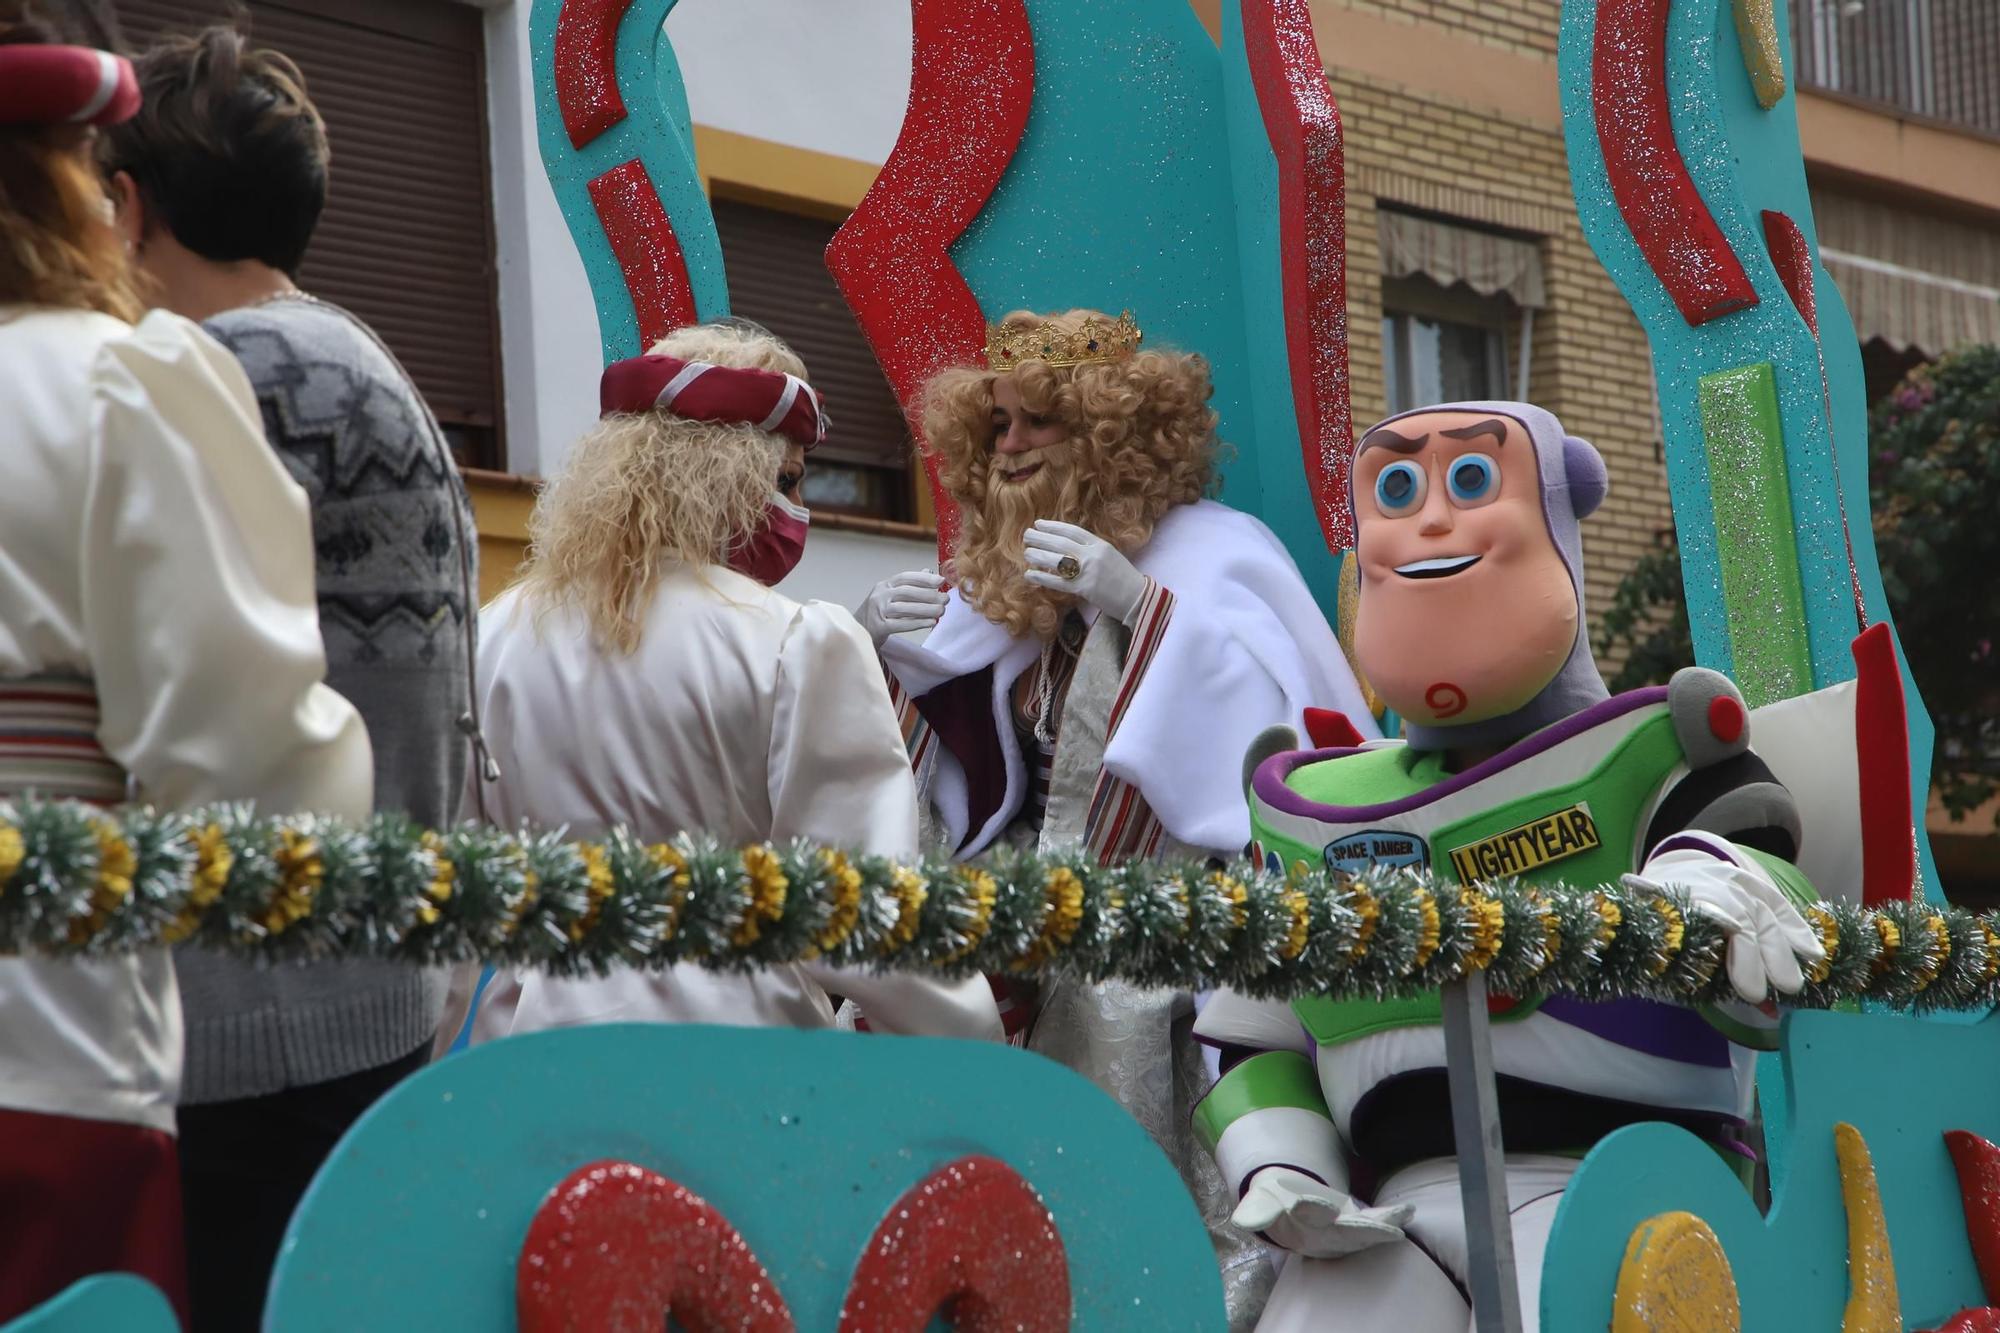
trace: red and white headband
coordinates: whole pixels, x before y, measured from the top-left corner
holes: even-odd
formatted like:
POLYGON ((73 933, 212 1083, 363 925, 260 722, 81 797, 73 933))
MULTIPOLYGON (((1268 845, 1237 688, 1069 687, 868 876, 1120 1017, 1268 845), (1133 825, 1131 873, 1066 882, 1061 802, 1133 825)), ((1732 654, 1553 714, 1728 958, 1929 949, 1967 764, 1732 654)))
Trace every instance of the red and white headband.
POLYGON ((754 369, 727 367, 655 354, 615 362, 604 371, 600 386, 601 415, 663 411, 691 420, 742 423, 782 436, 810 450, 825 439, 829 422, 816 391, 795 376, 754 369))
POLYGON ((0 45, 0 126, 114 125, 130 118, 141 107, 141 96, 134 70, 128 59, 86 47, 17 43, 0 45))

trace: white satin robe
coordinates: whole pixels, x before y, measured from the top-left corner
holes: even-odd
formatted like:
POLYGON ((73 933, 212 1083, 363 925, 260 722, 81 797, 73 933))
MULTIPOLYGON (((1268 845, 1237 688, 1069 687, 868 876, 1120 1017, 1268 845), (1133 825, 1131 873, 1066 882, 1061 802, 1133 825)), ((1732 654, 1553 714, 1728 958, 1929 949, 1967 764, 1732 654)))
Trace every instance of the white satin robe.
MULTIPOLYGON (((917 851, 917 793, 872 644, 847 611, 819 602, 798 603, 722 566, 676 566, 662 578, 635 654, 612 656, 592 646, 584 617, 568 607, 539 615, 512 589, 482 611, 478 682, 485 734, 503 776, 485 787, 472 769, 463 808, 506 828, 523 821, 589 838, 621 823, 651 842, 701 830, 732 844, 807 838, 862 852, 911 857, 917 851)), ((479 1002, 471 1039, 598 1022, 642 1021, 820 1028, 836 1025, 828 991, 854 999, 879 1031, 999 1040, 1001 1020, 985 980, 943 983, 912 975, 875 975, 804 963, 737 975, 682 965, 658 974, 623 970, 601 979, 558 979, 527 971, 501 972, 479 1002)))
MULTIPOLYGON (((0 652, 0 679, 58 675, 92 679, 99 698, 98 743, 128 773, 136 798, 166 807, 251 798, 270 811, 314 810, 360 820, 373 805, 372 749, 354 707, 326 686, 308 501, 267 445, 252 388, 236 359, 191 322, 157 311, 136 326, 84 310, 0 306, 0 652)), ((170 954, 161 948, 102 961, 0 959, 0 1107, 172 1129, 182 1058, 182 1020, 170 954)), ((13 786, 0 771, 0 796, 13 786)))

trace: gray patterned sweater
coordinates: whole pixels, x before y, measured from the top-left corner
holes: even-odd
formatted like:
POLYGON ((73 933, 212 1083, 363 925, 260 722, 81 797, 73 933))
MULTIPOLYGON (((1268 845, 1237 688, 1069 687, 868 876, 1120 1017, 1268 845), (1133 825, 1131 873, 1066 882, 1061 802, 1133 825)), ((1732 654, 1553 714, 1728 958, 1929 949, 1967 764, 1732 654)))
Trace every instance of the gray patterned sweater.
MULTIPOLYGON (((320 615, 332 687, 354 704, 366 722, 374 750, 376 806, 436 827, 456 820, 468 750, 454 723, 467 706, 466 599, 461 577, 459 534, 475 545, 467 554, 476 590, 476 532, 463 484, 413 384, 351 318, 333 306, 284 298, 216 315, 204 327, 239 358, 256 390, 268 440, 311 501, 320 615)), ((183 1104, 199 1104, 257 1096, 341 1077, 403 1057, 431 1040, 443 1003, 443 977, 406 967, 361 961, 262 969, 184 947, 176 957, 187 1027, 183 1104)))

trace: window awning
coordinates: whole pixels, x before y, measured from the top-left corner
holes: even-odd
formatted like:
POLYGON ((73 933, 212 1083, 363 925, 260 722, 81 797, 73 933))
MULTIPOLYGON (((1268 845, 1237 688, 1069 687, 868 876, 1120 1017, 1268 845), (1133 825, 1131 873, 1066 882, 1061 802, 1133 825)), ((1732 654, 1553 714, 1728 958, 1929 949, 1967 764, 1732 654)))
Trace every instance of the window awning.
POLYGON ((1964 343, 2000 343, 2000 229, 1990 230, 1867 199, 1817 189, 1813 191, 1814 216, 1824 264, 1841 292, 1861 342, 1880 338, 1898 350, 1914 349, 1933 357, 1964 343))
POLYGON ((1426 276, 1445 288, 1461 281, 1482 295, 1505 294, 1521 307, 1538 308, 1546 304, 1543 270, 1539 250, 1534 243, 1464 226, 1385 209, 1379 213, 1383 270, 1386 277, 1426 276))

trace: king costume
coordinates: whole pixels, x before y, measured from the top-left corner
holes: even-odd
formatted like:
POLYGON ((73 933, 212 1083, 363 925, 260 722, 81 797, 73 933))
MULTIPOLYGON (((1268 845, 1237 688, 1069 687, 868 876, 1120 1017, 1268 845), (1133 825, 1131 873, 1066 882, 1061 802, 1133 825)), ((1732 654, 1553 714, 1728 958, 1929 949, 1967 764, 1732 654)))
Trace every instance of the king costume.
MULTIPOLYGON (((1009 845, 1086 856, 1103 864, 1172 856, 1236 858, 1251 832, 1238 774, 1243 749, 1269 725, 1301 722, 1308 708, 1333 708, 1373 726, 1341 647, 1287 552, 1262 522, 1208 498, 1166 505, 1142 544, 1116 551, 1087 529, 1094 516, 1053 505, 1026 536, 1025 578, 1049 589, 1080 587, 1050 638, 1013 631, 955 585, 934 630, 921 642, 889 636, 880 648, 930 825, 928 836, 970 859, 1009 845), (1120 613, 1090 602, 1093 565, 1114 562, 1133 591, 1094 594, 1120 613)), ((1092 1078, 1141 1122, 1180 1168, 1211 1227, 1234 1327, 1248 1328, 1270 1282, 1266 1250, 1226 1223, 1235 1201, 1189 1133, 1189 1114, 1211 1077, 1192 1035, 1193 995, 1060 979, 1041 988, 1025 1045, 1092 1078)), ((1140 335, 1132 321, 1075 311, 1048 321, 1016 314, 991 334, 987 396, 1007 403, 1010 377, 1035 395, 1035 377, 1052 374, 1085 403, 1107 388, 1166 399, 1204 451, 1214 438, 1205 364, 1178 353, 1132 353, 1140 335)), ((1007 440, 953 441, 949 422, 926 421, 933 447, 969 449, 975 479, 1014 460, 1051 458, 1050 466, 1104 471, 1136 466, 1114 454, 1175 432, 1138 408, 1140 425, 1106 456, 1084 440, 1111 433, 1101 422, 1064 420, 1069 439, 1020 450, 1007 440)), ((949 372, 972 386, 974 425, 986 418, 972 372, 949 372)), ((1018 415, 1034 422, 1056 418, 1024 402, 1018 415)), ((959 497, 962 507, 977 505, 978 479, 959 497)))

